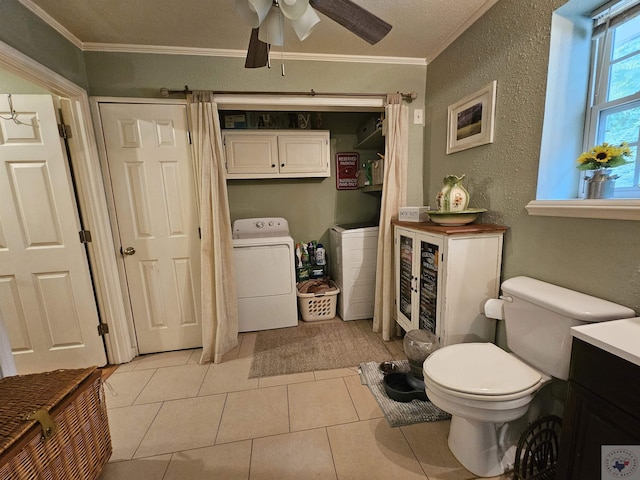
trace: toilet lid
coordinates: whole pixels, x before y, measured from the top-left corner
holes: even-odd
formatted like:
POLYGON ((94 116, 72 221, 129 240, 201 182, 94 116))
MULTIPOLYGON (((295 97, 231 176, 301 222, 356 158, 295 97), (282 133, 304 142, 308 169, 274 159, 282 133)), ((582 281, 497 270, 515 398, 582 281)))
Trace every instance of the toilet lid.
POLYGON ((540 373, 492 343, 465 343, 448 346, 436 351, 428 357, 424 364, 424 373, 434 382, 449 390, 480 395, 506 395, 523 391, 532 387, 542 380, 540 373))

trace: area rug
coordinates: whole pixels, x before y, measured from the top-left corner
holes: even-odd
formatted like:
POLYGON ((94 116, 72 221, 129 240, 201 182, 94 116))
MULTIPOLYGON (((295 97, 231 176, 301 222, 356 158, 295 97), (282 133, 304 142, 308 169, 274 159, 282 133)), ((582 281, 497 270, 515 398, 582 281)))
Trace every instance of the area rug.
POLYGON ((339 368, 356 367, 361 363, 370 361, 379 362, 393 360, 392 355, 378 335, 371 330, 371 321, 358 321, 344 322, 333 321, 318 323, 302 323, 298 326, 279 329, 258 331, 249 378, 261 377, 339 368))
MULTIPOLYGON (((415 399, 410 402, 398 402, 389 398, 384 389, 383 379, 384 375, 379 368, 379 363, 373 362, 360 364, 360 371, 361 379, 366 383, 384 414, 386 419, 391 427, 399 427, 424 422, 440 421, 450 419, 451 415, 442 410, 429 401, 424 401, 415 399)), ((410 370, 408 361, 394 361, 400 372, 407 372, 410 370)))

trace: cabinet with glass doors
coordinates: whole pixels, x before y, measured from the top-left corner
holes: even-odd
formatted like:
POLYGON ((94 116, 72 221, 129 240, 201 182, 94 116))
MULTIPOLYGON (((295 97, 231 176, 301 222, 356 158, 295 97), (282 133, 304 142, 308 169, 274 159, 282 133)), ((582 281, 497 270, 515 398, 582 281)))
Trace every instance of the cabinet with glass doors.
POLYGON ((394 222, 394 253, 396 282, 395 295, 397 324, 405 331, 421 328, 434 332, 442 345, 474 341, 495 341, 495 320, 487 319, 483 313, 484 303, 490 298, 497 298, 499 293, 503 235, 506 228, 498 225, 472 225, 449 227, 428 223, 394 222))

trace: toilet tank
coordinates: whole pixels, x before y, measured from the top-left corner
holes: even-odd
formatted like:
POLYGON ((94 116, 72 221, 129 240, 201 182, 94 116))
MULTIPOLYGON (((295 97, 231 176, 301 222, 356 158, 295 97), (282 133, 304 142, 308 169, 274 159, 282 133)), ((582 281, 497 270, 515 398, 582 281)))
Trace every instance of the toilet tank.
POLYGON ((502 287, 507 345, 514 354, 532 366, 556 378, 565 380, 568 378, 572 338, 569 328, 587 323, 634 317, 636 313, 629 308, 598 298, 531 278, 520 276, 503 281, 502 287))

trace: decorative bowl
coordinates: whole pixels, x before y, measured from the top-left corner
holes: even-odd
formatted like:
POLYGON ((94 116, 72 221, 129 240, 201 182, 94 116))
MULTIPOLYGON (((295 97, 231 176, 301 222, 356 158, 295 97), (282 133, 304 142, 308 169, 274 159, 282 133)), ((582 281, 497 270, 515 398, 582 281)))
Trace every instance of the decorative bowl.
POLYGON ((485 209, 468 209, 461 211, 428 211, 431 220, 435 223, 450 226, 459 226, 468 224, 476 220, 479 214, 488 211, 485 209))

